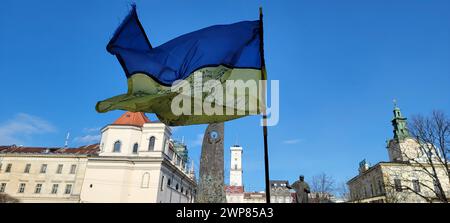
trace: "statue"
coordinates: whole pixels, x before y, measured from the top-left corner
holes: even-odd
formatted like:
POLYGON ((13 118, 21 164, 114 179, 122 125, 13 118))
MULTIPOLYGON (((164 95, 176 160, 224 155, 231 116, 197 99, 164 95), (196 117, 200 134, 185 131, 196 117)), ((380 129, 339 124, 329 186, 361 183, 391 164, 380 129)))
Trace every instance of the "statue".
POLYGON ((310 188, 308 184, 304 181, 304 177, 305 176, 301 175, 299 176, 299 180, 294 182, 293 184, 286 186, 290 189, 294 189, 296 193, 296 202, 299 203, 308 203, 308 195, 310 192, 310 188))
POLYGON ((215 123, 213 124, 209 124, 204 134, 200 162, 200 173, 197 199, 195 200, 199 203, 226 203, 224 184, 224 123, 215 123))

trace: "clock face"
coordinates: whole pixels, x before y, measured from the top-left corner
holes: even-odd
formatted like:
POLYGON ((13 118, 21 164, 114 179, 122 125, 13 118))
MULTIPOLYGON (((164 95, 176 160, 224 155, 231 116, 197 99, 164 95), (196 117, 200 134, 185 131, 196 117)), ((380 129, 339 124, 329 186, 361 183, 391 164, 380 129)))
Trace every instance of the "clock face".
POLYGON ((210 138, 215 140, 215 139, 219 138, 219 133, 216 131, 211 131, 209 134, 210 138))

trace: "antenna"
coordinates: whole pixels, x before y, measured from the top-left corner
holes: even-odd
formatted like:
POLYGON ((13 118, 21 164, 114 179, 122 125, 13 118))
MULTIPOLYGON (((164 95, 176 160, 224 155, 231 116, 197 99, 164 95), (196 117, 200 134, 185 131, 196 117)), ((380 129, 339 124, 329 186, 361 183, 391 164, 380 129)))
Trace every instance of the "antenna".
POLYGON ((68 143, 70 135, 70 132, 68 132, 66 136, 64 147, 67 148, 68 147, 68 143))

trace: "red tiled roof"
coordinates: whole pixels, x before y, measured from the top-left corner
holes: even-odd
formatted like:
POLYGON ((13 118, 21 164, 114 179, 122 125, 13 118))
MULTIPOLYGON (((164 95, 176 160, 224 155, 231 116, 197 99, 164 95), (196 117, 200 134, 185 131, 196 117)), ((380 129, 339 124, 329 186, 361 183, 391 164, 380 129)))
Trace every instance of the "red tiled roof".
POLYGON ((0 153, 15 153, 36 154, 41 154, 45 153, 50 154, 87 154, 85 155, 94 154, 98 154, 99 150, 99 144, 91 144, 93 145, 88 145, 76 148, 63 148, 65 147, 60 148, 34 147, 26 147, 13 145, 9 146, 0 146, 0 153))
POLYGON ((244 193, 244 187, 242 186, 225 186, 225 189, 226 193, 244 193))
POLYGON ((127 111, 112 124, 117 125, 127 125, 138 126, 142 127, 145 123, 149 123, 150 121, 143 112, 131 112, 127 111))

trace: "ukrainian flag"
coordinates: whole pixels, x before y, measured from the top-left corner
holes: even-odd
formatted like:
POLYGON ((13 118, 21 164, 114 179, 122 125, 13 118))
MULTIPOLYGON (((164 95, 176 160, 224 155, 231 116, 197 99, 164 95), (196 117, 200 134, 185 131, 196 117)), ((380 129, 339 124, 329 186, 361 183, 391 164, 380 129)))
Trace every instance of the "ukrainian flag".
MULTIPOLYGON (((228 25, 218 25, 212 26, 180 36, 157 47, 152 47, 138 18, 134 4, 131 11, 118 28, 107 46, 107 51, 116 56, 124 70, 128 81, 128 90, 126 94, 116 96, 97 103, 96 108, 97 112, 105 112, 113 110, 125 110, 129 111, 155 113, 162 122, 171 125, 185 125, 221 122, 253 114, 260 113, 263 103, 260 96, 261 92, 255 93, 249 90, 241 91, 234 91, 231 95, 224 92, 224 102, 215 102, 215 106, 219 106, 223 110, 223 114, 208 114, 204 111, 200 114, 174 114, 171 108, 171 101, 180 93, 171 91, 171 86, 176 86, 178 80, 184 80, 194 85, 194 76, 201 76, 203 83, 209 80, 218 80, 225 90, 227 80, 260 80, 265 79, 262 72, 261 47, 262 24, 260 20, 252 21, 244 21, 228 25), (233 114, 228 114, 226 110, 228 105, 226 101, 232 99, 246 101, 245 106, 233 106, 233 114), (251 105, 256 101, 257 105, 251 105)), ((205 101, 192 100, 192 107, 205 101)), ((204 99, 212 93, 203 92, 204 99)), ((195 96, 192 94, 185 97, 195 96)))

